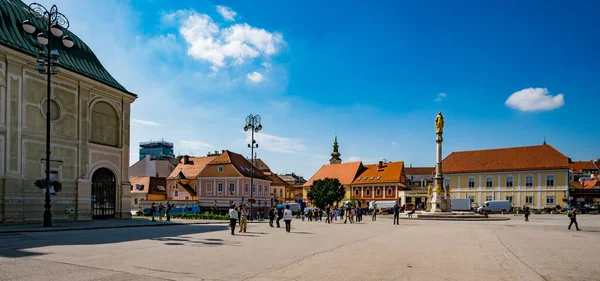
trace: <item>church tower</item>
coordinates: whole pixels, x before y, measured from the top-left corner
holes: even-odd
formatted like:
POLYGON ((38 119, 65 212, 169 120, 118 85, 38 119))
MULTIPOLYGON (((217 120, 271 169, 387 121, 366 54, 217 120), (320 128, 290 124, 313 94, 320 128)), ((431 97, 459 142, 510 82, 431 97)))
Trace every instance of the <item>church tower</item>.
POLYGON ((332 158, 330 160, 330 164, 341 164, 342 161, 340 157, 341 155, 338 151, 339 146, 338 148, 337 136, 335 136, 335 138, 333 146, 333 151, 331 154, 332 158))

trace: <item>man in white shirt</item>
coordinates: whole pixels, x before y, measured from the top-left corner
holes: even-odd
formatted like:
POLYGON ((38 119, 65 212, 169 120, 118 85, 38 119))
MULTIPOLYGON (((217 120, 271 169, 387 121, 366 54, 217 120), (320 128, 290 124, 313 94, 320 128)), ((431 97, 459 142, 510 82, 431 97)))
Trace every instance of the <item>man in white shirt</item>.
POLYGON ((236 209, 235 210, 236 205, 234 203, 229 210, 228 215, 230 219, 231 231, 231 235, 235 235, 235 228, 238 217, 238 213, 236 209))
POLYGON ((285 211, 284 209, 283 217, 286 227, 286 231, 289 232, 291 231, 291 222, 293 215, 292 211, 290 210, 290 206, 289 204, 285 206, 285 211))

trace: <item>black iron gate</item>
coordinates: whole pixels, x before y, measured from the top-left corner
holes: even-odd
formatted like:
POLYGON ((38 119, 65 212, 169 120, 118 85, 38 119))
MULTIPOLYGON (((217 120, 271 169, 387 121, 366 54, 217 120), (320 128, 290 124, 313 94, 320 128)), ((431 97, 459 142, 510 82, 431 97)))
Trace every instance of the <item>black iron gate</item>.
POLYGON ((92 219, 99 219, 114 218, 116 210, 116 180, 114 174, 108 169, 102 168, 93 173, 92 179, 92 190, 91 194, 92 214, 92 219))

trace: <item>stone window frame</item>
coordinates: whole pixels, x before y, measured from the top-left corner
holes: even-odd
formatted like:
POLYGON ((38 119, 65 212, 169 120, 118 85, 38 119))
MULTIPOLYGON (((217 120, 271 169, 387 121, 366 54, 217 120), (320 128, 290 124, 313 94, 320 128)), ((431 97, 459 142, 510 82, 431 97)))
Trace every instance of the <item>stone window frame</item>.
POLYGON ((526 189, 527 187, 529 188, 533 188, 535 182, 534 180, 534 176, 531 174, 527 174, 525 177, 525 185, 526 189), (531 179, 531 185, 528 185, 528 179, 531 179))
POLYGON ((493 176, 489 175, 487 176, 486 176, 485 180, 486 184, 486 188, 493 188, 493 176))
POLYGON ((530 204, 530 205, 534 204, 534 196, 525 196, 525 204, 530 204), (529 199, 531 200, 528 200, 529 199))
POLYGON ((555 204, 555 196, 551 195, 552 196, 546 196, 546 204, 555 204), (552 200, 549 200, 550 199, 552 200))
POLYGON ((505 187, 510 188, 514 187, 514 176, 512 175, 507 175, 505 179, 505 187), (510 181, 509 180, 510 178, 510 181), (510 186, 509 184, 510 183, 510 186))
POLYGON ((547 174, 546 177, 546 187, 555 187, 556 185, 556 178, 554 174, 547 174))
POLYGON ((471 188, 475 188, 475 178, 474 176, 470 176, 468 179, 468 187, 471 188))

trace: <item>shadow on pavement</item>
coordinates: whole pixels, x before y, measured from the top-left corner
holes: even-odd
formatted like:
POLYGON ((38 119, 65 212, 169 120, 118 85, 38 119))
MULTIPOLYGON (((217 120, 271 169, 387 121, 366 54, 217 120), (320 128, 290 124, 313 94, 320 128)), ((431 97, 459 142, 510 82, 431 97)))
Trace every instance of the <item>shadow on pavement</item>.
POLYGON ((192 244, 216 246, 227 245, 237 245, 234 243, 212 238, 201 240, 195 240, 186 235, 221 231, 225 231, 229 227, 225 225, 173 225, 175 226, 157 227, 145 227, 123 228, 88 230, 80 230, 53 232, 45 232, 21 234, 0 235, 0 257, 14 258, 34 256, 45 254, 29 250, 28 249, 40 247, 70 245, 93 245, 110 244, 142 240, 151 240, 164 241, 168 243, 167 245, 181 245, 192 244))

